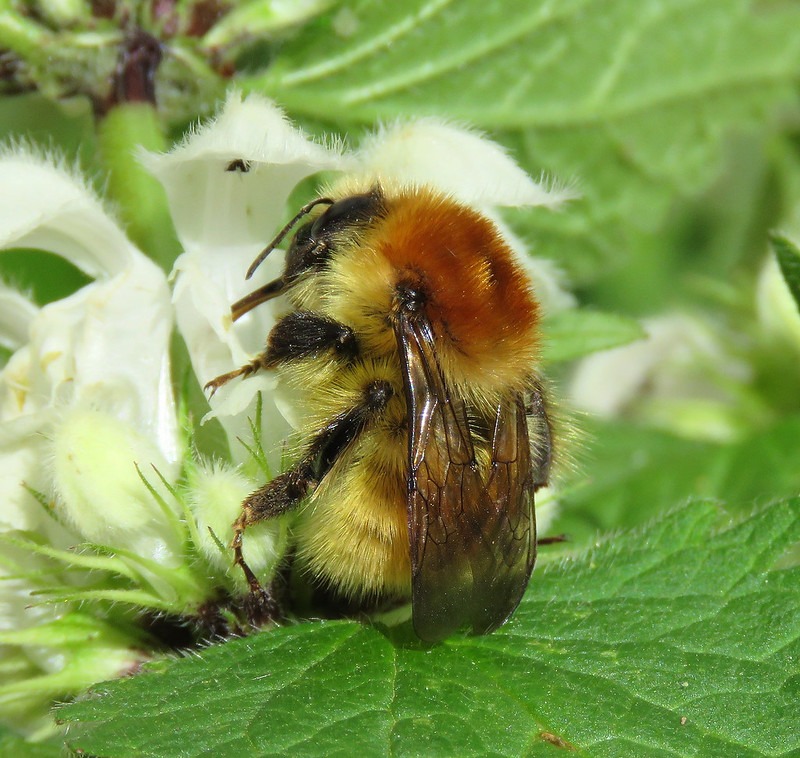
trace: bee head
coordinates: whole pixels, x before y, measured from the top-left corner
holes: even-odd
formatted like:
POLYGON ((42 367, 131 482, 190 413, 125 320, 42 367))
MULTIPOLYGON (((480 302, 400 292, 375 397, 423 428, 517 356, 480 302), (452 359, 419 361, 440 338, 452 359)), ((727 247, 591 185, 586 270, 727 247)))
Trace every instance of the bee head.
POLYGON ((349 196, 331 203, 327 209, 317 217, 303 225, 296 233, 288 250, 284 278, 289 282, 308 271, 322 268, 327 263, 339 240, 368 225, 382 215, 384 209, 383 196, 380 188, 376 186, 367 193, 349 196))

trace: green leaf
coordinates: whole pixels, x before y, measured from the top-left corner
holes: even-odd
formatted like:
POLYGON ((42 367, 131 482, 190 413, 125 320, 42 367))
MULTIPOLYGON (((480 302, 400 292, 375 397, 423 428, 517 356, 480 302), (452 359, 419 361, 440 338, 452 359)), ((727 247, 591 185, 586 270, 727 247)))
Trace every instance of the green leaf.
POLYGON ((780 235, 775 234, 771 236, 771 241, 781 271, 785 281, 795 301, 800 309, 800 251, 794 243, 787 238, 780 235))
POLYGON ((746 155, 758 155, 779 124, 775 116, 796 107, 795 88, 800 59, 796 30, 800 24, 800 5, 752 0, 574 0, 495 3, 478 0, 412 0, 403 4, 360 0, 321 16, 284 44, 265 74, 239 80, 242 86, 266 92, 307 123, 333 125, 352 138, 358 127, 419 115, 437 115, 477 125, 501 139, 534 176, 544 173, 577 185, 584 197, 561 214, 530 214, 528 231, 540 254, 560 262, 572 276, 584 281, 634 266, 637 285, 626 290, 640 308, 653 307, 655 294, 665 297, 662 275, 675 272, 673 266, 653 260, 656 256, 683 257, 682 266, 702 262, 703 230, 679 229, 692 239, 670 237, 676 232, 667 217, 679 201, 709 186, 727 161, 732 174, 749 159, 728 148, 733 138, 754 135, 746 155))
POLYGON ((594 755, 750 756, 787 754, 800 748, 800 733, 796 728, 797 683, 800 679, 800 569, 772 570, 774 563, 800 536, 800 500, 777 503, 740 523, 718 530, 719 509, 696 501, 643 530, 616 536, 585 555, 538 571, 518 611, 507 625, 488 637, 454 637, 432 649, 402 640, 402 628, 388 635, 352 622, 307 623, 208 648, 201 656, 163 663, 154 672, 100 686, 90 697, 60 709, 59 717, 68 723, 70 747, 106 756, 284 755, 552 755, 557 740, 594 755))
POLYGON ((0 278, 9 282, 19 291, 31 293, 33 301, 41 305, 69 296, 91 281, 89 277, 61 257, 44 251, 27 248, 10 248, 0 253, 0 278))
POLYGON ((620 315, 589 310, 568 309, 549 316, 542 325, 545 338, 543 361, 549 363, 568 361, 599 351, 621 346, 644 337, 645 332, 636 320, 620 315))
MULTIPOLYGON (((672 113, 674 107, 700 103, 713 92, 730 116, 747 110, 747 104, 734 102, 736 92, 751 96, 771 85, 788 89, 795 73, 792 68, 800 52, 793 42, 793 30, 781 26, 797 16, 788 9, 760 10, 745 0, 673 0, 669 5, 650 0, 633 5, 623 0, 565 0, 557 4, 540 0, 509 6, 470 0, 425 0, 389 5, 364 0, 351 4, 344 15, 352 21, 345 30, 340 10, 318 20, 287 44, 263 78, 263 84, 292 110, 344 121, 374 122, 377 118, 413 112, 421 106, 435 112, 445 102, 451 114, 485 126, 527 129, 532 126, 554 130, 583 127, 605 120, 635 119, 656 111, 672 113)), ((710 116, 699 111, 673 137, 682 140, 698 136, 697 126, 710 116)), ((662 165, 674 162, 670 155, 652 155, 662 165)), ((659 123, 656 130, 665 134, 666 125, 659 123)))

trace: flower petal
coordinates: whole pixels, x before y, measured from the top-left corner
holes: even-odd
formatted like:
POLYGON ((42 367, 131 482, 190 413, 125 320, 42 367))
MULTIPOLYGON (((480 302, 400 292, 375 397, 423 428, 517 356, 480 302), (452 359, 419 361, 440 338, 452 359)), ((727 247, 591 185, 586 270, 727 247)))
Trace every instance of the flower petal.
POLYGON ((15 246, 43 248, 66 259, 97 280, 68 297, 45 306, 33 316, 21 310, 17 330, 28 330, 30 342, 10 360, 0 376, 0 407, 4 421, 49 408, 62 408, 79 403, 101 408, 135 425, 142 433, 156 441, 168 461, 178 458, 178 435, 169 367, 169 346, 172 324, 170 294, 163 273, 128 240, 114 220, 107 215, 100 200, 82 183, 59 166, 25 151, 18 154, 6 153, 0 160, 0 249, 15 246))
POLYGON ((280 109, 267 99, 254 95, 243 99, 240 93, 233 91, 215 119, 195 130, 182 144, 165 154, 142 154, 143 164, 165 185, 178 235, 187 251, 214 248, 220 255, 228 248, 244 244, 255 245, 255 252, 270 239, 279 223, 289 194, 299 181, 311 174, 326 169, 340 169, 344 163, 341 153, 311 141, 289 122, 280 109))
POLYGON ((63 167, 23 149, 17 152, 0 153, 0 249, 27 247, 56 252, 93 278, 116 274, 128 266, 139 253, 93 193, 79 176, 72 174, 63 167))
MULTIPOLYGON (((346 163, 339 150, 327 148, 304 137, 269 100, 253 95, 243 99, 239 93, 232 93, 216 119, 192 133, 182 145, 165 155, 144 154, 143 162, 165 185, 177 230, 185 251, 175 263, 174 301, 179 328, 187 344, 194 371, 201 385, 243 364, 263 348, 264 341, 276 318, 275 306, 265 306, 247 315, 233 328, 230 305, 263 282, 277 276, 282 268, 281 254, 274 254, 259 269, 257 281, 250 285, 244 277, 250 263, 275 234, 283 218, 287 197, 300 180, 323 169, 341 169, 346 163)), ((242 385, 233 404, 220 405, 230 391, 226 386, 210 404, 232 440, 245 431, 242 410, 250 406, 261 384, 255 380, 242 385)), ((267 403, 263 412, 285 431, 267 403)))
POLYGON ((10 350, 15 350, 19 348, 28 340, 28 330, 33 319, 38 312, 38 308, 30 300, 20 293, 0 283, 0 346, 10 350))
POLYGON ((358 154, 362 172, 377 181, 395 183, 400 186, 429 185, 446 193, 463 203, 480 207, 555 206, 574 195, 566 189, 550 189, 534 181, 516 163, 501 146, 476 132, 432 118, 425 118, 413 122, 396 124, 382 129, 363 143, 358 154))
POLYGON ((704 400, 731 402, 731 390, 738 386, 747 386, 752 380, 752 368, 732 350, 728 335, 701 318, 681 313, 671 313, 646 320, 644 324, 647 335, 645 339, 620 347, 590 355, 579 363, 573 375, 569 393, 573 403, 578 408, 606 418, 621 416, 634 412, 637 404, 643 401, 704 400))

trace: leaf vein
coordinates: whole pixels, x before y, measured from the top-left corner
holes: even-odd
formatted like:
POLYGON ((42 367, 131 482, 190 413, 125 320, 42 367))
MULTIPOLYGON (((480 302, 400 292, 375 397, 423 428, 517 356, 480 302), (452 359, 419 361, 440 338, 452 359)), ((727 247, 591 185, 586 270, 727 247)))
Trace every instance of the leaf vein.
POLYGON ((403 17, 401 21, 379 34, 373 36, 360 45, 354 47, 338 56, 331 57, 317 64, 296 70, 281 77, 281 86, 291 86, 317 80, 353 65, 373 55, 381 52, 392 43, 410 33, 420 24, 440 12, 453 2, 453 0, 432 0, 420 8, 416 14, 409 13, 403 17))

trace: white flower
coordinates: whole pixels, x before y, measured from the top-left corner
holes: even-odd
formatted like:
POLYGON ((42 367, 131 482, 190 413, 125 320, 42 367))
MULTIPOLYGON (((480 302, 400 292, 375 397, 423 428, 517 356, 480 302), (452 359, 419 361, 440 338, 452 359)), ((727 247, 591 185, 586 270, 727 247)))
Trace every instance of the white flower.
MULTIPOLYGON (((279 228, 289 194, 300 180, 323 169, 344 169, 347 163, 338 149, 328 149, 308 139, 290 123, 274 104, 255 95, 243 100, 240 94, 232 93, 217 118, 188 136, 182 144, 165 155, 145 154, 142 161, 165 185, 176 229, 185 252, 175 262, 174 299, 179 328, 187 344, 197 379, 203 384, 241 364, 263 349, 264 341, 275 320, 275 305, 257 308, 233 327, 229 306, 255 287, 243 277, 250 264, 279 228)), ((238 460, 244 451, 234 441, 247 432, 245 422, 257 392, 270 393, 275 387, 274 378, 262 373, 244 382, 230 385, 211 399, 212 415, 220 419, 232 443, 232 453, 238 460)), ((264 422, 275 442, 285 436, 288 428, 272 400, 264 405, 264 422)), ((273 254, 259 270, 259 277, 275 278, 281 270, 281 257, 273 254)), ((267 451, 274 465, 280 456, 277 444, 267 451)))
POLYGON ((643 321, 647 337, 629 345, 594 354, 581 361, 573 374, 569 395, 574 406, 604 418, 634 417, 686 436, 712 440, 727 440, 737 435, 742 429, 742 413, 745 409, 744 389, 752 377, 751 365, 738 354, 732 337, 703 319, 676 313, 643 321))
MULTIPOLYGON (((97 628, 89 636, 93 649, 59 644, 75 632, 67 622, 80 606, 84 625, 105 625, 105 619, 144 611, 191 615, 205 602, 244 593, 244 579, 226 554, 234 517, 245 492, 255 489, 263 475, 254 464, 228 476, 238 483, 231 496, 204 503, 225 516, 209 523, 202 508, 190 509, 200 501, 178 481, 190 453, 179 427, 170 357, 175 308, 167 277, 127 237, 92 191, 71 171, 24 148, 0 155, 0 249, 39 248, 63 257, 94 280, 73 294, 40 308, 7 286, 0 287, 0 344, 13 353, 0 374, 0 651, 8 677, 0 685, 0 716, 29 731, 41 725, 34 712, 29 722, 14 715, 20 702, 40 703, 78 691, 96 681, 123 673, 145 657, 140 640, 119 631, 104 648, 97 628), (210 525, 222 554, 209 554, 210 525)), ((246 554, 267 577, 282 555, 285 527, 269 523, 246 554)), ((232 363, 231 339, 212 333, 200 344, 189 318, 186 339, 195 366, 216 355, 221 369, 232 363)), ((200 302, 209 289, 200 276, 183 283, 178 276, 177 303, 200 302)), ((244 242, 234 237, 231 250, 220 242, 225 236, 210 217, 206 233, 219 262, 244 242)), ((219 496, 221 470, 194 460, 195 479, 219 496)), ((268 225, 277 223, 286 194, 267 206, 268 225)), ((259 246, 254 244, 238 257, 237 279, 259 246)), ((232 291, 220 293, 219 312, 228 308, 232 291)), ((188 170, 184 188, 188 194, 198 178, 188 170)), ((246 440, 247 419, 240 419, 238 429, 246 440)), ((206 253, 201 234, 194 249, 206 253)), ((208 261, 208 279, 216 273, 208 261)))
MULTIPOLYGON (((45 492, 48 486, 40 460, 47 435, 64 407, 109 409, 132 424, 142 434, 154 439, 165 458, 174 465, 178 458, 177 429, 169 370, 168 349, 171 327, 169 292, 160 270, 134 247, 88 189, 69 173, 25 152, 5 156, 0 165, 0 250, 15 247, 41 248, 63 256, 96 280, 74 295, 38 310, 17 300, 20 318, 15 324, 7 317, 7 336, 15 328, 18 348, 3 371, 0 386, 0 414, 3 450, 14 453, 18 464, 11 472, 4 466, 4 504, 0 510, 0 524, 17 528, 32 527, 31 496, 22 484, 45 492), (28 334, 22 347, 23 330, 28 334)), ((7 308, 13 297, 6 292, 7 308)))
MULTIPOLYGON (((142 480, 141 471, 152 477, 153 470, 157 471, 170 482, 175 482, 177 472, 151 441, 118 415, 100 410, 77 408, 66 412, 56 425, 53 434, 53 474, 57 495, 65 517, 76 532, 91 542, 125 547, 165 565, 178 565, 182 560, 182 534, 166 522, 159 503, 142 480)), ((168 494, 156 479, 155 485, 164 501, 171 502, 168 494)))
MULTIPOLYGON (((8 703, 35 696, 49 698, 88 685, 98 677, 117 675, 142 657, 116 637, 112 646, 79 653, 82 665, 75 669, 76 657, 56 644, 43 644, 44 630, 63 627, 68 607, 37 604, 30 593, 54 581, 49 557, 83 540, 103 540, 107 535, 101 525, 120 520, 119 504, 106 502, 103 492, 90 492, 94 499, 87 510, 77 492, 97 484, 97 474, 114 478, 106 466, 133 467, 134 460, 116 460, 125 450, 106 448, 100 466, 71 444, 79 430, 98 447, 108 440, 92 419, 112 419, 128 430, 126 440, 146 439, 166 478, 176 477, 180 452, 168 354, 172 323, 169 290, 162 272, 129 242, 90 190, 71 173, 23 149, 0 158, 0 251, 14 247, 41 248, 62 256, 95 280, 71 296, 40 308, 5 287, 0 294, 0 340, 14 352, 0 375, 0 530, 4 543, 0 574, 16 577, 0 581, 0 639, 6 660, 22 654, 33 671, 0 684, 0 714, 8 703), (50 516, 38 497, 53 498, 56 518, 50 516), (27 541, 23 530, 36 531, 47 543, 27 541), (73 477, 61 476, 65 464, 73 467, 73 477)), ((153 548, 129 538, 139 533, 117 529, 118 545, 143 551, 153 548)), ((38 726, 33 717, 29 729, 38 726)))
POLYGON ((457 126, 434 118, 425 118, 382 128, 364 141, 357 155, 359 171, 368 177, 393 187, 432 186, 463 203, 485 211, 500 207, 527 207, 540 206, 555 208, 574 195, 565 189, 550 189, 532 180, 505 151, 502 147, 471 129, 457 126))

